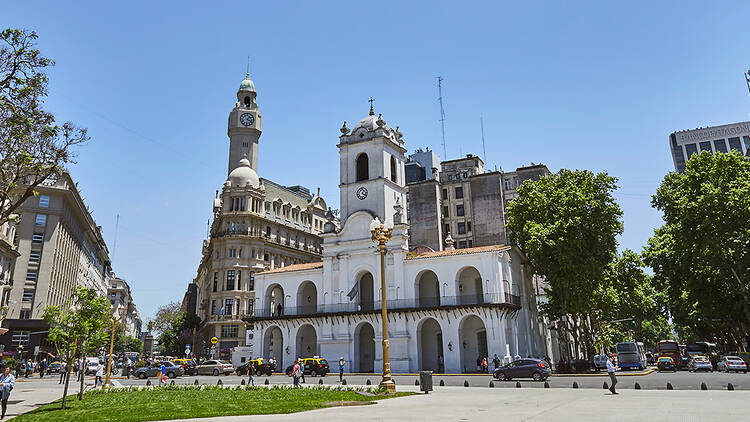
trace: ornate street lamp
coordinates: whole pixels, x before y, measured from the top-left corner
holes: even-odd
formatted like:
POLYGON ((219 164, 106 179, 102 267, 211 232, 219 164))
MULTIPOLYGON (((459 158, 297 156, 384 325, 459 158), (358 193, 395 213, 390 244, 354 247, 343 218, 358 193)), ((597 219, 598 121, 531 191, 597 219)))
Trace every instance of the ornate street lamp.
POLYGON ((110 377, 112 362, 112 358, 114 341, 114 337, 117 325, 117 324, 123 317, 125 311, 125 307, 118 307, 117 312, 120 318, 115 319, 113 315, 109 314, 110 321, 112 322, 111 341, 110 343, 109 354, 105 383, 102 388, 106 390, 110 388, 110 377))
POLYGON ((380 385, 387 393, 395 393, 395 384, 391 378, 389 351, 388 328, 386 296, 385 265, 386 243, 392 238, 393 224, 389 221, 383 223, 376 217, 370 225, 370 230, 372 234, 372 240, 378 244, 381 260, 381 304, 382 332, 383 364, 383 377, 380 385))

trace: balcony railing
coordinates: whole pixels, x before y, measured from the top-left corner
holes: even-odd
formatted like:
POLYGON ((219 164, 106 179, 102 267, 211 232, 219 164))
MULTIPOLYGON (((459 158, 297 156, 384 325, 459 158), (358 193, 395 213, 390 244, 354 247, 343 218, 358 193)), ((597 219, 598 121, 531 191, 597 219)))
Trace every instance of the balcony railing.
MULTIPOLYGON (((521 301, 519 296, 506 293, 501 294, 488 294, 453 296, 429 297, 387 300, 388 310, 411 309, 425 309, 447 307, 487 305, 511 305, 521 307, 521 301)), ((321 314, 371 312, 382 308, 380 301, 359 303, 353 302, 328 304, 313 306, 290 307, 255 309, 254 318, 268 318, 313 315, 321 314)))
POLYGON ((250 236, 261 237, 272 243, 308 252, 320 254, 321 252, 320 248, 316 248, 313 244, 304 245, 303 243, 293 242, 289 238, 282 240, 278 235, 274 236, 269 236, 259 230, 254 231, 249 228, 243 229, 227 229, 216 232, 212 234, 213 237, 240 236, 250 236))

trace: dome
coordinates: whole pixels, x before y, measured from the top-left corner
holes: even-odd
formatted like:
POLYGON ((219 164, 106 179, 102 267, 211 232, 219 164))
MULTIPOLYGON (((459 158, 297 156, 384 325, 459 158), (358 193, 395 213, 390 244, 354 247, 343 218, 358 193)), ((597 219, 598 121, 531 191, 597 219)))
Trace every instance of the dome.
POLYGON ((254 188, 258 188, 260 185, 258 175, 252 168, 249 161, 245 155, 239 162, 238 167, 231 171, 228 178, 228 182, 230 182, 232 187, 244 187, 248 185, 252 186, 254 188))
POLYGON ((255 89, 253 81, 250 78, 248 73, 245 78, 241 83, 240 88, 240 90, 248 90, 255 91, 255 89))
POLYGON ((356 132, 359 128, 363 128, 369 131, 372 131, 378 129, 377 122, 377 117, 373 115, 368 115, 357 123, 351 132, 356 132))

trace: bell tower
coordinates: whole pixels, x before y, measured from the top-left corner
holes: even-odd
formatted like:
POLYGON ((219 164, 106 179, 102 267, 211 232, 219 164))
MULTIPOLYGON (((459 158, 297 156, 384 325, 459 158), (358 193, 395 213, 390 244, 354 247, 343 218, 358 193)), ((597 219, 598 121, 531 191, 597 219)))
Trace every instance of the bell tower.
POLYGON ((230 141, 228 167, 228 174, 237 167, 240 160, 246 155, 252 169, 258 171, 258 144, 262 129, 262 116, 256 102, 256 92, 254 84, 249 75, 249 62, 248 71, 237 92, 237 101, 235 107, 230 113, 228 121, 228 134, 230 141))

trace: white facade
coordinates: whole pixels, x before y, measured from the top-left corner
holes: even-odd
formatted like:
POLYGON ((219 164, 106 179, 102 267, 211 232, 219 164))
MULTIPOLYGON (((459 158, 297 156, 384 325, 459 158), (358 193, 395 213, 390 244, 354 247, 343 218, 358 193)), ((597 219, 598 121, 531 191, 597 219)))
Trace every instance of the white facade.
POLYGON ((386 246, 385 271, 391 368, 394 373, 413 372, 424 369, 450 373, 475 372, 478 357, 544 356, 545 346, 538 319, 535 290, 523 256, 516 248, 501 245, 414 254, 408 252, 408 227, 402 206, 405 192, 403 173, 404 153, 400 132, 389 128, 380 115, 377 119, 371 114, 357 124, 350 135, 347 127, 343 126, 340 142, 342 227, 338 231, 328 224, 323 235, 323 261, 279 268, 257 274, 255 308, 252 326, 256 357, 277 358, 277 367, 283 370, 298 357, 320 355, 334 364, 341 356, 347 361, 345 371, 376 372, 382 371, 381 258, 371 238, 370 225, 374 217, 394 222, 392 237, 386 246), (367 178, 363 180, 357 157, 367 153, 370 165, 367 178), (361 195, 361 187, 367 189, 367 195, 361 195))

